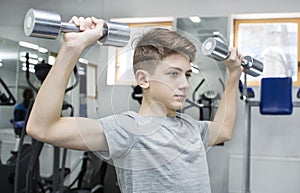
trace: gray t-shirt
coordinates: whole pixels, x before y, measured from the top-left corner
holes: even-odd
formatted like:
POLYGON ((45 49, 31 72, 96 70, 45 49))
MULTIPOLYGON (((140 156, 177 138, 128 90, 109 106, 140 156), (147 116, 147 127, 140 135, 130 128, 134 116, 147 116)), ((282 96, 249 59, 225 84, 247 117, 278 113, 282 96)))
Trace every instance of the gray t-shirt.
POLYGON ((204 122, 197 121, 184 114, 177 113, 176 117, 149 117, 143 116, 131 111, 119 115, 115 115, 99 119, 99 121, 104 130, 104 132, 109 148, 109 152, 98 152, 100 156, 107 160, 115 166, 120 188, 123 193, 172 193, 210 193, 211 191, 205 148, 208 140, 208 125, 204 122))

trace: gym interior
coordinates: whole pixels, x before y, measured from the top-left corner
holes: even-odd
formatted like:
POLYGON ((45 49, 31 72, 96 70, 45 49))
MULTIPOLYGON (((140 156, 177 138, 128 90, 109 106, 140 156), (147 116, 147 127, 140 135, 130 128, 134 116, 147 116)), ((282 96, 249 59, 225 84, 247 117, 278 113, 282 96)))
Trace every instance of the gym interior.
MULTIPOLYGON (((22 131, 26 122, 21 122, 17 130, 14 118, 14 110, 17 104, 23 101, 25 88, 31 88, 35 96, 57 54, 62 36, 59 31, 54 38, 45 37, 34 37, 42 27, 29 35, 24 33, 24 29, 31 21, 25 19, 29 9, 54 11, 62 21, 67 23, 73 15, 86 17, 91 16, 114 22, 128 24, 130 31, 129 42, 144 29, 153 26, 161 26, 175 30, 191 39, 197 46, 197 58, 192 65, 193 75, 190 81, 190 92, 183 110, 194 118, 201 120, 212 120, 223 92, 227 76, 225 65, 220 58, 211 57, 215 52, 208 54, 201 52, 206 39, 213 38, 225 44, 219 50, 222 56, 228 47, 237 47, 244 55, 251 56, 245 62, 248 72, 243 73, 239 87, 240 95, 238 99, 237 117, 232 140, 209 148, 207 154, 212 193, 300 193, 300 139, 299 119, 300 113, 300 81, 298 65, 300 60, 299 51, 300 2, 293 0, 255 0, 251 1, 217 0, 205 1, 201 0, 177 1, 166 0, 162 1, 112 0, 54 0, 50 1, 40 0, 2 0, 0 4, 0 123, 0 193, 35 192, 98 192, 115 193, 119 191, 113 165, 102 163, 102 160, 87 152, 59 148, 33 140, 22 131)), ((62 111, 62 116, 76 116, 98 118, 130 110, 138 111, 141 94, 135 84, 131 69, 131 43, 120 46, 95 44, 82 55, 69 82, 62 111)), ((38 23, 50 22, 43 18, 39 20, 33 17, 38 23)))

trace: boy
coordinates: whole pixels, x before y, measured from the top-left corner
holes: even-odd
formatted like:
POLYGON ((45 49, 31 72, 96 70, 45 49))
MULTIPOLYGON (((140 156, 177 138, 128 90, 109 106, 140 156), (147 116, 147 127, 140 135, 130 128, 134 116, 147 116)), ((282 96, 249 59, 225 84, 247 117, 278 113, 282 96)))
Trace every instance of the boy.
POLYGON ((61 108, 64 97, 64 92, 69 78, 76 63, 84 49, 95 43, 102 35, 103 20, 92 18, 73 17, 71 21, 81 28, 81 33, 66 33, 55 63, 40 89, 35 101, 27 126, 27 133, 38 140, 58 146, 87 151, 95 151, 104 158, 113 162, 115 166, 121 191, 126 193, 133 192, 188 192, 207 193, 211 192, 206 158, 205 147, 229 140, 232 135, 236 114, 236 105, 238 90, 238 83, 242 70, 240 65, 242 57, 236 50, 232 49, 230 58, 225 62, 229 73, 226 89, 213 122, 200 122, 192 119, 188 116, 177 112, 183 107, 189 86, 188 78, 191 74, 190 62, 194 59, 196 50, 194 45, 187 39, 174 32, 164 29, 157 29, 151 30, 142 36, 137 43, 134 55, 134 70, 137 83, 143 90, 143 100, 138 114, 131 111, 118 115, 114 115, 96 120, 78 117, 61 117, 61 108), (47 94, 49 90, 57 92, 51 96, 47 94))

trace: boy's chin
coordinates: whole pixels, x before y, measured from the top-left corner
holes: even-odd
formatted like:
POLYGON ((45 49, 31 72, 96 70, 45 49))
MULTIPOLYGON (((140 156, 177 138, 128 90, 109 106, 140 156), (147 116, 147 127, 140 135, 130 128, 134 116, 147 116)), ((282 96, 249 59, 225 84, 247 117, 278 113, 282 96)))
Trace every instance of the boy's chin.
POLYGON ((184 107, 183 105, 178 105, 173 109, 176 111, 182 111, 184 107))
POLYGON ((174 103, 169 105, 168 109, 172 111, 182 111, 184 107, 184 103, 178 102, 178 101, 174 103))

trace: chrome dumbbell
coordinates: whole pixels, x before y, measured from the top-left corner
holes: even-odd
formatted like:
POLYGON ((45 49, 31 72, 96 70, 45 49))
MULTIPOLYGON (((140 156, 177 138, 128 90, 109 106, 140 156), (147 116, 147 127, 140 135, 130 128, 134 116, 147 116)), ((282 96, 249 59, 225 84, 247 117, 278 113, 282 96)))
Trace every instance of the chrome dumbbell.
MULTIPOLYGON (((216 60, 217 61, 223 61, 227 59, 230 55, 229 47, 224 43, 215 38, 210 37, 203 42, 202 49, 202 53, 207 56, 216 60)), ((263 63, 260 61, 250 56, 244 56, 244 57, 241 64, 244 68, 245 73, 255 77, 261 75, 263 71, 263 63)))
MULTIPOLYGON (((33 9, 29 9, 26 14, 24 22, 24 31, 26 35, 30 37, 34 37, 50 39, 56 39, 61 32, 67 33, 68 32, 78 32, 81 30, 74 24, 61 21, 61 16, 57 13, 50 11, 33 9)), ((128 25, 120 23, 105 21, 103 32, 103 37, 99 39, 99 43, 105 46, 110 46, 121 47, 126 46, 130 38, 130 30, 128 25)))

